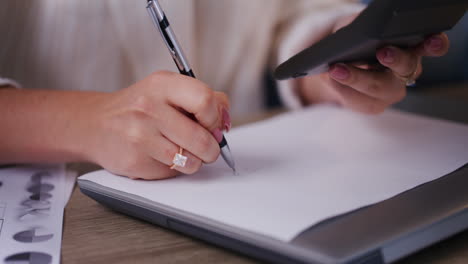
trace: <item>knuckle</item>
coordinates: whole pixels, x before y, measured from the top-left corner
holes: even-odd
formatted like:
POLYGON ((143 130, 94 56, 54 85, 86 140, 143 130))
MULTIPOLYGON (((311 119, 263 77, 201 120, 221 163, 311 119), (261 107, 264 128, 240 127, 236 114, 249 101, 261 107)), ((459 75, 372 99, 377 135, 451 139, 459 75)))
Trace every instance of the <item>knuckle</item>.
POLYGON ((139 122, 133 122, 133 125, 131 125, 126 129, 125 134, 126 139, 129 144, 134 147, 138 147, 139 146, 144 142, 145 134, 143 129, 139 122))
POLYGON ((167 85, 162 84, 166 84, 175 77, 177 76, 177 74, 173 72, 167 71, 159 71, 152 73, 148 78, 146 87, 149 95, 150 94, 154 93, 156 89, 160 92, 165 92, 166 90, 167 85))
POLYGON ((204 154, 203 155, 203 161, 207 163, 210 163, 215 162, 219 154, 219 148, 215 142, 216 142, 212 136, 210 134, 206 133, 200 133, 200 134, 197 138, 197 143, 199 147, 199 151, 204 154))
POLYGON ((207 134, 209 133, 198 133, 198 135, 196 137, 196 141, 201 151, 205 153, 211 148, 212 140, 210 135, 207 134))
POLYGON ((158 72, 154 72, 147 77, 146 79, 151 87, 154 87, 158 85, 158 84, 165 75, 167 75, 167 73, 163 71, 156 71, 158 72))
POLYGON ((142 94, 135 96, 134 100, 132 100, 132 104, 131 107, 132 111, 133 111, 137 113, 150 113, 153 109, 154 103, 150 98, 149 96, 142 94))
POLYGON ((150 75, 152 76, 150 77, 155 78, 157 79, 167 77, 171 77, 175 75, 176 75, 176 73, 169 71, 165 70, 161 70, 161 71, 154 72, 154 73, 150 75))
POLYGON ((214 94, 218 96, 222 102, 230 103, 229 102, 229 98, 227 94, 223 92, 214 92, 214 94))
POLYGON ((220 105, 226 109, 230 109, 230 105, 229 98, 227 94, 223 92, 213 92, 216 99, 216 103, 219 105, 220 105))
POLYGON ((215 101, 215 95, 213 91, 209 88, 206 86, 200 86, 199 90, 199 94, 198 109, 205 109, 211 106, 215 101))

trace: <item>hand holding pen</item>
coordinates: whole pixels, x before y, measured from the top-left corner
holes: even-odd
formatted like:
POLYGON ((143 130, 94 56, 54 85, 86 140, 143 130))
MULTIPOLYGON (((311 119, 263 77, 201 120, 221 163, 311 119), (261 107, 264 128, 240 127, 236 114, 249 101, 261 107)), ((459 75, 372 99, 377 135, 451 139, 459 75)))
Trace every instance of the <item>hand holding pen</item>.
MULTIPOLYGON (((176 37, 170 26, 170 24, 158 1, 159 0, 148 0, 147 9, 156 27, 159 31, 180 73, 189 77, 196 78, 185 56, 181 47, 178 42, 176 37)), ((236 173, 235 167, 235 163, 228 144, 224 136, 216 132, 214 134, 219 143, 219 146, 221 150, 221 155, 230 168, 236 173)), ((183 155, 184 148, 180 147, 179 152, 175 154, 171 168, 184 167, 188 158, 183 155)), ((192 118, 196 120, 196 117, 194 117, 189 114, 192 118)), ((224 112, 222 116, 226 116, 224 112)))
MULTIPOLYGON (((98 164, 107 170, 117 175, 127 176, 133 179, 158 180, 173 177, 180 173, 192 174, 198 171, 203 164, 215 162, 220 156, 219 142, 223 140, 222 130, 230 127, 228 96, 221 92, 215 92, 204 83, 194 78, 176 73, 164 71, 158 71, 127 88, 110 93, 86 92, 55 92, 46 96, 41 96, 41 92, 37 92, 41 98, 52 98, 44 105, 39 104, 37 108, 49 109, 51 105, 58 104, 63 107, 51 108, 50 114, 55 118, 62 118, 62 123, 68 126, 58 130, 67 133, 53 134, 53 145, 55 149, 56 142, 65 142, 56 150, 60 155, 53 156, 60 161, 86 161, 98 164), (65 109, 68 111, 59 111, 55 109, 65 109)), ((42 162, 45 156, 51 158, 49 151, 37 161, 42 162)))
POLYGON ((53 91, 49 90, 27 91, 20 91, 16 89, 2 89, 1 104, 8 113, 3 120, 5 126, 11 128, 3 131, 3 153, 0 157, 1 162, 7 164, 40 163, 88 162, 97 164, 116 175, 126 176, 133 179, 156 180, 173 177, 181 173, 192 174, 198 171, 202 165, 216 161, 220 155, 219 143, 223 140, 222 130, 231 125, 228 117, 229 103, 224 93, 214 91, 197 79, 176 73, 161 71, 152 74, 127 88, 112 92, 82 91, 53 91), (184 166, 177 166, 170 170, 174 163, 174 156, 180 159, 175 162, 184 161, 184 166), (19 116, 25 122, 16 122, 19 116), (192 113, 194 120, 185 114, 192 113))

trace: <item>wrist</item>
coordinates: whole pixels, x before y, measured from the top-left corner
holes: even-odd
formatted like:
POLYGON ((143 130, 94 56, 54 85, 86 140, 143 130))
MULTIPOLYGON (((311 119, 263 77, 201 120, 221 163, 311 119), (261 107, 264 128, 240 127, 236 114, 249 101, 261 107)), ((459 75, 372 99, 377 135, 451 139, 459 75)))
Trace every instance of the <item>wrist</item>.
POLYGON ((99 135, 103 135, 101 127, 105 120, 102 119, 103 107, 105 100, 110 94, 106 93, 90 92, 77 92, 76 96, 79 98, 79 103, 72 105, 65 114, 68 116, 66 120, 70 120, 63 130, 68 132, 63 134, 62 142, 63 150, 75 162, 87 162, 98 163, 97 156, 95 153, 99 152, 100 145, 103 143, 99 135))

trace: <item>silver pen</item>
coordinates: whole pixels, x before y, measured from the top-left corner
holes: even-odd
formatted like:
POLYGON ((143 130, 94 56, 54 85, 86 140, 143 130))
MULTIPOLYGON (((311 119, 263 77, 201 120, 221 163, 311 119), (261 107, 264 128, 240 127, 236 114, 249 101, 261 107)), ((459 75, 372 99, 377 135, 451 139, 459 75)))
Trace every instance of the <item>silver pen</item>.
MULTIPOLYGON (((150 16, 154 24, 159 31, 180 73, 184 75, 196 78, 185 56, 181 47, 178 42, 176 37, 170 26, 169 22, 158 1, 159 0, 148 0, 147 5, 147 9, 150 16)), ((223 158, 230 168, 236 173, 235 164, 233 157, 228 144, 223 134, 222 140, 219 144, 221 150, 221 154, 223 158)))

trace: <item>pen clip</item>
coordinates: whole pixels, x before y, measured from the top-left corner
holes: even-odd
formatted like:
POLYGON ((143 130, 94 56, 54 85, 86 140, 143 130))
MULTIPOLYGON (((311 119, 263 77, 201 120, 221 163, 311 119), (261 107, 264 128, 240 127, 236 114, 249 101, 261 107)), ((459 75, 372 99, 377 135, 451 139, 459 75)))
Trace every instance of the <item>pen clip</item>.
POLYGON ((185 59, 180 56, 183 56, 182 51, 177 51, 178 44, 176 39, 169 27, 169 22, 165 19, 165 15, 158 3, 157 0, 148 1, 147 9, 154 24, 159 30, 164 42, 166 45, 174 61, 180 72, 187 73, 191 71, 187 63, 184 63, 185 59), (163 23, 166 22, 167 24, 166 28, 162 27, 161 23, 163 23), (173 43, 172 38, 174 41, 173 43))
MULTIPOLYGON (((147 10, 155 26, 156 27, 157 27, 160 32, 161 36, 165 36, 165 31, 164 33, 163 29, 160 24, 163 20, 165 15, 162 11, 157 8, 157 6, 154 1, 148 1, 147 10)), ((167 39, 167 37, 163 37, 163 39, 171 54, 175 54, 172 56, 174 57, 176 52, 175 51, 173 47, 173 45, 170 45, 167 39)))

